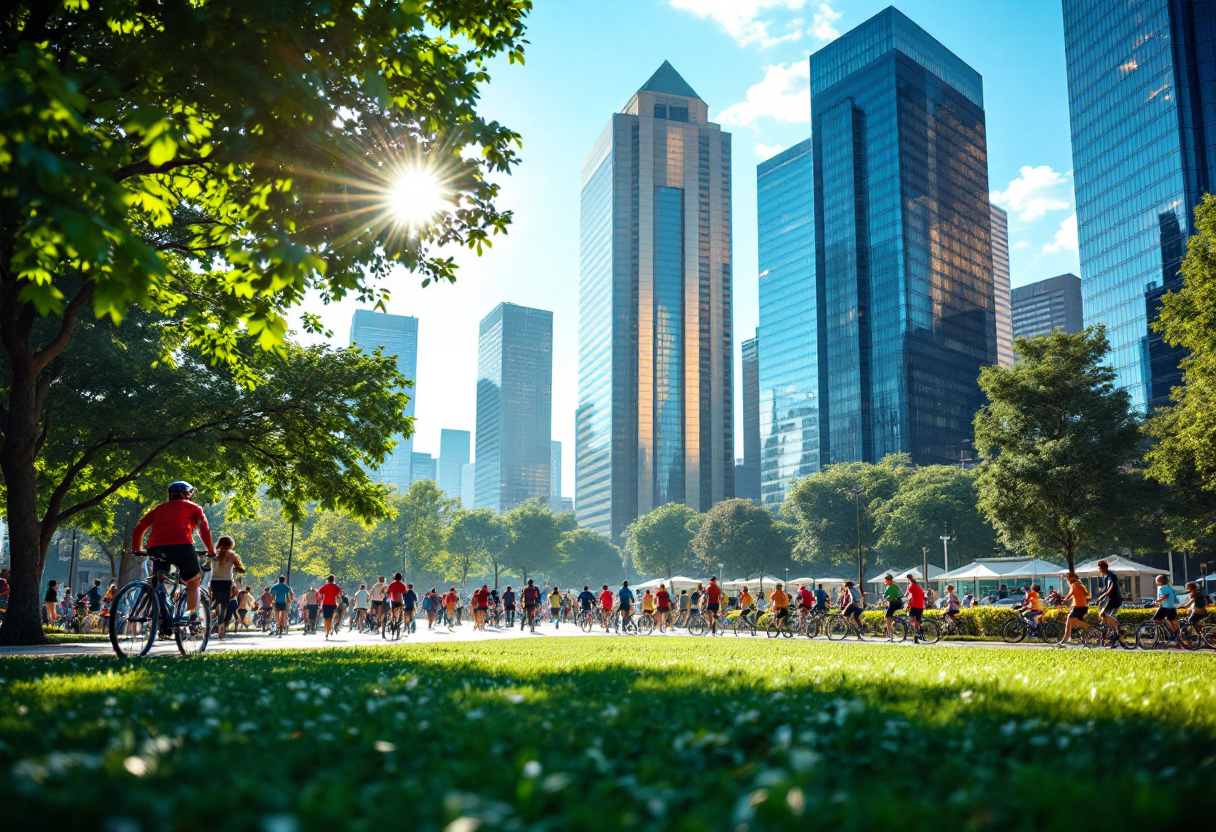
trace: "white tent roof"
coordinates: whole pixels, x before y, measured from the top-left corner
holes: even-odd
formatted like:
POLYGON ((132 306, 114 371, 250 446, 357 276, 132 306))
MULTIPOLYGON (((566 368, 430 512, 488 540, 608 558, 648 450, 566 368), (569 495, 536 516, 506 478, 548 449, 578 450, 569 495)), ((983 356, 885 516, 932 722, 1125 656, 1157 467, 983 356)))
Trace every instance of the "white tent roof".
POLYGON ((964 580, 974 580, 979 579, 986 580, 1003 578, 1003 573, 997 572, 987 564, 978 561, 938 576, 937 580, 951 581, 964 580))
POLYGON ((724 589, 730 590, 734 590, 746 587, 759 587, 761 582, 768 586, 772 586, 778 583, 784 583, 783 579, 774 578, 770 576, 758 576, 754 578, 719 582, 724 589))
POLYGON ((669 590, 678 591, 682 589, 686 589, 690 590, 695 589, 698 582, 708 584, 707 580, 703 581, 699 579, 676 575, 669 580, 661 577, 631 586, 635 590, 645 591, 647 589, 656 590, 660 584, 665 584, 669 590))
MULTIPOLYGON (((1120 576, 1135 575, 1169 575, 1169 570, 1156 568, 1141 564, 1128 559, 1116 556, 1102 559, 1107 560, 1110 571, 1120 576)), ((1076 566, 1074 570, 1079 577, 1093 577, 1100 574, 1097 565, 1097 559, 1076 566)), ((1057 569, 1054 574, 1067 574, 1067 569, 1057 569)))
MULTIPOLYGON (((883 571, 867 581, 872 584, 882 584, 887 574, 891 574, 895 581, 906 581, 909 575, 913 576, 919 581, 924 580, 920 568, 916 567, 899 571, 883 571)), ((928 567, 929 579, 934 582, 943 574, 944 570, 931 564, 928 567)))
POLYGON ((1029 576, 1043 576, 1060 574, 1060 566, 1041 559, 1034 559, 1027 562, 1013 571, 1005 573, 1006 575, 1022 577, 1029 576))

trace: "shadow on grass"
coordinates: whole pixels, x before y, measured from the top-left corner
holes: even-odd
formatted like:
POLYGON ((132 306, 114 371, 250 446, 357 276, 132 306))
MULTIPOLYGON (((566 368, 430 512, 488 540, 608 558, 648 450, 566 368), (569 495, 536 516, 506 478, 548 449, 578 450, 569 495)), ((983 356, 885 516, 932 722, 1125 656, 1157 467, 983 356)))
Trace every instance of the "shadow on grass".
POLYGON ((439 830, 460 817, 465 832, 474 828, 777 829, 828 825, 835 829, 1082 829, 1167 828, 1163 806, 1201 806, 1216 768, 1216 656, 913 649, 742 639, 707 641, 622 638, 547 640, 229 654, 144 663, 105 682, 114 661, 10 659, 0 664, 6 716, 0 717, 0 793, 8 821, 26 825, 54 815, 70 827, 95 826, 98 814, 147 828, 267 829, 368 829, 389 824, 439 830))

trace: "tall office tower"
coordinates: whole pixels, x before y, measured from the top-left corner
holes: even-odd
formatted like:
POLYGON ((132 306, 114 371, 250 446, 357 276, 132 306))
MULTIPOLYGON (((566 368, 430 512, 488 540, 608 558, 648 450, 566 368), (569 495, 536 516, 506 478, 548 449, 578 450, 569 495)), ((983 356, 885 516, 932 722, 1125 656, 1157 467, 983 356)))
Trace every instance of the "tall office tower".
POLYGON ((915 464, 955 463, 972 434, 972 419, 983 400, 977 381, 980 369, 997 358, 985 125, 981 76, 891 6, 810 56, 815 181, 821 461, 878 461, 889 453, 908 452, 915 464))
POLYGON ((1008 237, 1008 217, 1006 211, 991 204, 991 225, 995 318, 997 354, 997 363, 1007 367, 1014 364, 1010 277, 1010 267, 1008 237))
POLYGON ((417 452, 413 452, 411 466, 411 483, 427 480, 433 481, 437 481, 437 460, 429 454, 417 452))
POLYGON ((476 490, 475 486, 476 480, 476 466, 473 462, 461 466, 461 501, 464 508, 470 509, 474 508, 476 490))
POLYGON ((1030 338, 1051 333, 1055 328, 1069 334, 1077 334, 1083 330, 1082 280, 1075 275, 1068 273, 1012 289, 1012 329, 1015 338, 1022 337, 1030 338))
POLYGON ((440 441, 440 455, 438 460, 437 485, 449 498, 461 498, 461 485, 462 467, 470 461, 470 442, 471 436, 469 431, 442 429, 440 441))
POLYGON ((792 481, 820 471, 819 416, 819 372, 816 304, 813 142, 809 138, 757 165, 758 246, 759 252, 759 338, 764 346, 759 355, 759 427, 761 446, 760 484, 762 505, 772 508, 784 501, 792 481))
MULTIPOLYGON (((388 314, 367 310, 356 310, 352 320, 350 338, 351 344, 370 352, 382 347, 384 355, 395 356, 398 370, 408 380, 415 380, 417 371, 418 321, 415 317, 388 314)), ((411 471, 413 440, 399 435, 394 437, 396 446, 379 470, 370 474, 385 485, 394 485, 401 492, 406 492, 413 481, 411 471)), ((410 398, 404 410, 406 416, 414 416, 417 387, 405 389, 410 398)))
POLYGON ((1161 296, 1177 287, 1188 235, 1195 233, 1194 211, 1203 194, 1212 190, 1216 159, 1216 132, 1211 128, 1216 99, 1216 4, 1194 0, 1138 0, 1116 3, 1105 0, 1064 0, 1063 5, 1083 305, 1086 325, 1105 323, 1112 350, 1109 360, 1137 408, 1150 409, 1168 403, 1169 390, 1180 383, 1183 350, 1166 345, 1150 327, 1158 315, 1161 296))
POLYGON ((505 512, 532 498, 549 499, 550 480, 552 375, 552 312, 502 302, 480 322, 476 425, 476 483, 474 505, 505 512))
POLYGON ((561 512, 561 487, 562 443, 558 441, 551 441, 550 462, 550 484, 549 493, 551 509, 556 513, 561 512))
POLYGON ((744 455, 742 469, 736 467, 735 497, 748 499, 760 504, 760 416, 759 355, 761 351, 758 329, 757 337, 742 341, 742 422, 744 455), (741 472, 743 480, 738 479, 741 472))
POLYGON ((611 120, 583 162, 581 182, 579 404, 576 420, 576 511, 580 524, 619 539, 632 520, 665 503, 678 502, 703 511, 733 492, 732 312, 730 136, 708 120, 707 105, 666 61, 611 120))

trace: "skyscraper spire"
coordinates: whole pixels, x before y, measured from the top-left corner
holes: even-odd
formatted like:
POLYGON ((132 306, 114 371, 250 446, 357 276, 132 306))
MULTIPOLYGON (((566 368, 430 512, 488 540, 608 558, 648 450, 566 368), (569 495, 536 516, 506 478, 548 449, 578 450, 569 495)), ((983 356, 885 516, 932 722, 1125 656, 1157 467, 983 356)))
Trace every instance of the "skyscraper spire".
POLYGON ((656 93, 683 96, 700 100, 700 97, 668 61, 664 60, 659 68, 639 90, 656 93))

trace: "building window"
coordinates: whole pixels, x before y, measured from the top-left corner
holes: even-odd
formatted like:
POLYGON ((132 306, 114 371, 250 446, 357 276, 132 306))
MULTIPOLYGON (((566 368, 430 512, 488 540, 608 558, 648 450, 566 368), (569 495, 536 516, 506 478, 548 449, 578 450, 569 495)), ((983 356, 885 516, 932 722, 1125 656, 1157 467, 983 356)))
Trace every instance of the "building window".
MULTIPOLYGON (((654 107, 654 118, 667 119, 667 105, 657 104, 654 107)), ((685 117, 684 121, 688 120, 685 117)))
POLYGON ((689 109, 686 107, 681 107, 671 106, 667 108, 668 112, 667 118, 670 120, 687 123, 689 120, 689 109))

